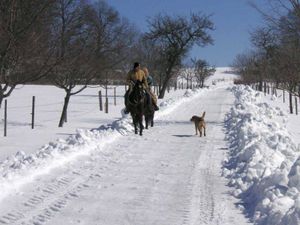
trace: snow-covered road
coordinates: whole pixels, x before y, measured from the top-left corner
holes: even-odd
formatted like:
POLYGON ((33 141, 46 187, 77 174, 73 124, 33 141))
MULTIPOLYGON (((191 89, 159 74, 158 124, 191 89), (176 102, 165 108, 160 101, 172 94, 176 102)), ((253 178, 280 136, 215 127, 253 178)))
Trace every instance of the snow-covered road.
POLYGON ((145 132, 143 137, 132 134, 120 137, 102 151, 94 151, 36 178, 31 182, 23 186, 21 192, 3 199, 0 205, 0 224, 62 224, 111 225, 181 225, 185 224, 198 225, 204 224, 219 225, 241 225, 248 224, 247 220, 235 206, 236 200, 229 193, 225 178, 221 176, 221 167, 227 148, 227 144, 224 140, 223 120, 225 114, 233 103, 234 97, 230 91, 222 87, 199 94, 190 101, 186 101, 170 113, 160 116, 156 121, 155 127, 145 132), (207 132, 207 137, 199 137, 194 135, 194 126, 189 120, 192 115, 199 114, 206 110, 207 132))

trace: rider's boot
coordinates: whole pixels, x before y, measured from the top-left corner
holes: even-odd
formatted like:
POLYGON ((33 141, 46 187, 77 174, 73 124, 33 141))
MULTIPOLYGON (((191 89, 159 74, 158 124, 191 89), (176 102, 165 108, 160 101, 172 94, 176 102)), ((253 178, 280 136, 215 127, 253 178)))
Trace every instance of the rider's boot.
POLYGON ((129 114, 129 109, 128 111, 127 107, 125 107, 124 112, 125 114, 129 114))
POLYGON ((159 110, 159 108, 155 102, 154 104, 154 110, 157 111, 159 110))

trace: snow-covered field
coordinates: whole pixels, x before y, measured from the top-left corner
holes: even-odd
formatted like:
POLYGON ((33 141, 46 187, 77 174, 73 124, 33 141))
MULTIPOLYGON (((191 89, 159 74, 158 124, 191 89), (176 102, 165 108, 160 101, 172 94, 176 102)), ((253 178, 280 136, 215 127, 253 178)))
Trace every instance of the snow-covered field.
MULTIPOLYGON (((126 224, 133 225, 146 224, 171 225, 181 224, 241 225, 254 223, 271 225, 280 224, 294 225, 299 224, 300 206, 300 174, 299 145, 300 135, 299 131, 300 119, 294 115, 289 115, 287 106, 278 99, 255 92, 249 87, 233 86, 233 80, 237 76, 226 72, 231 68, 218 68, 216 74, 208 79, 206 84, 210 88, 196 91, 186 90, 171 91, 160 104, 160 110, 156 115, 154 128, 145 131, 143 138, 134 134, 129 116, 122 115, 124 87, 117 87, 117 106, 112 105, 114 99, 110 98, 109 115, 99 111, 98 94, 99 88, 90 88, 71 99, 68 115, 68 121, 62 129, 57 127, 63 100, 65 94, 52 86, 25 86, 19 89, 9 98, 8 137, 0 137, 0 224, 84 224, 111 225, 126 224), (189 120, 192 115, 199 115, 206 110, 207 137, 198 137, 194 135, 194 127, 189 120), (36 128, 32 131, 30 127, 31 98, 34 94, 37 98, 36 128)), ((109 95, 113 95, 113 89, 109 89, 109 95)))

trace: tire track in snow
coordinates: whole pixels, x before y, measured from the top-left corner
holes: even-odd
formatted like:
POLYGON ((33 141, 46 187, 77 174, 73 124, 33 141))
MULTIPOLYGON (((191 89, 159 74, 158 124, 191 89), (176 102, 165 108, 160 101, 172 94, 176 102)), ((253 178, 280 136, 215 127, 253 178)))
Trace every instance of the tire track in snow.
POLYGON ((101 179, 107 168, 100 165, 105 165, 109 160, 108 158, 114 154, 113 158, 117 161, 117 157, 122 157, 121 151, 116 150, 114 153, 108 153, 107 156, 101 152, 93 158, 86 157, 80 160, 82 162, 80 167, 74 169, 73 165, 78 165, 78 161, 71 164, 64 168, 59 169, 56 171, 52 171, 56 174, 60 174, 55 179, 50 173, 48 178, 48 176, 43 177, 38 180, 39 185, 30 184, 24 188, 24 193, 27 191, 34 194, 27 196, 15 196, 11 204, 16 205, 17 210, 11 211, 12 210, 1 207, 1 212, 5 212, 0 214, 0 224, 36 224, 38 225, 43 224, 49 221, 65 207, 72 199, 79 198, 81 192, 93 184, 101 179))

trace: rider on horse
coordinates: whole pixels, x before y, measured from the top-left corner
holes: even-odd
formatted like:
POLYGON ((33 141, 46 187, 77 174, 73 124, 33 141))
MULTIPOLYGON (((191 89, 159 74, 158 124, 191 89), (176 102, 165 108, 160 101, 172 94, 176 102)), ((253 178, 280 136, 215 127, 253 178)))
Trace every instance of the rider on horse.
MULTIPOLYGON (((136 62, 135 61, 133 68, 133 69, 128 72, 126 80, 128 85, 129 85, 129 88, 125 95, 125 105, 126 107, 124 111, 125 113, 129 113, 128 107, 129 101, 129 96, 133 89, 133 87, 136 82, 136 81, 140 81, 143 85, 143 89, 144 89, 147 95, 152 96, 149 90, 150 90, 148 84, 147 80, 147 76, 143 70, 141 69, 140 68, 140 63, 136 62)), ((157 111, 158 109, 156 102, 154 102, 154 106, 157 111)))
POLYGON ((146 76, 143 70, 140 69, 140 65, 137 61, 136 63, 134 63, 133 69, 128 72, 126 80, 128 85, 129 85, 129 89, 127 91, 125 95, 125 104, 126 108, 124 111, 125 113, 129 113, 128 108, 129 100, 129 96, 133 89, 134 84, 138 81, 142 82, 144 90, 148 90, 148 85, 146 80, 146 76))

